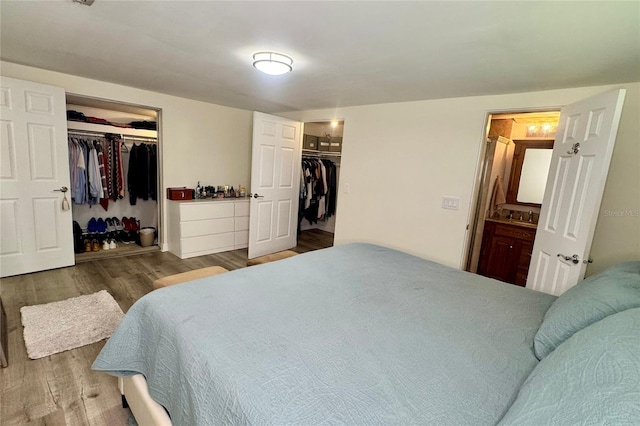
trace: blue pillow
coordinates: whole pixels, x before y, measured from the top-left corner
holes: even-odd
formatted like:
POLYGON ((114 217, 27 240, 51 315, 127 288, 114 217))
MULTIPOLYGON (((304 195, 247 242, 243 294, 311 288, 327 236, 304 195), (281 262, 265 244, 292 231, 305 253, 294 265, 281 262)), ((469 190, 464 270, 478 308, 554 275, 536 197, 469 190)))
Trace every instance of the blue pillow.
POLYGON ((576 333, 537 365, 520 389, 515 401, 498 425, 615 425, 638 424, 640 417, 640 307, 612 315, 576 333))
POLYGON ((546 313, 542 323, 534 339, 534 350, 537 358, 541 360, 576 332, 610 315, 632 308, 640 307, 640 262, 625 262, 606 270, 599 274, 589 277, 568 290, 555 301, 546 313))

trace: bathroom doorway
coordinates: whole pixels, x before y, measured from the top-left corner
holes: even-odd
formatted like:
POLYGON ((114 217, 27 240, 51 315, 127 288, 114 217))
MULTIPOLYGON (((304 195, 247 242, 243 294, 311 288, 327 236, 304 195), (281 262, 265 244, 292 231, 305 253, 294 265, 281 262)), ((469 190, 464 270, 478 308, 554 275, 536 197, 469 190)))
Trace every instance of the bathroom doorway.
POLYGON ((559 109, 542 111, 528 111, 488 114, 483 159, 481 165, 475 211, 472 223, 465 270, 521 286, 525 286, 551 155, 560 113, 559 109))

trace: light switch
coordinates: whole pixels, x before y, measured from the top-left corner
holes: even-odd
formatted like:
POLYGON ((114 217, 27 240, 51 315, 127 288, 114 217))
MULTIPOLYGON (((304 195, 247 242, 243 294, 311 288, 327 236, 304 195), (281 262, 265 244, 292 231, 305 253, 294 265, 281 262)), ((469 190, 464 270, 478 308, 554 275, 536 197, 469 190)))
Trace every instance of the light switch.
POLYGON ((459 208, 460 197, 447 196, 444 196, 442 199, 442 208, 445 209, 458 210, 459 208))

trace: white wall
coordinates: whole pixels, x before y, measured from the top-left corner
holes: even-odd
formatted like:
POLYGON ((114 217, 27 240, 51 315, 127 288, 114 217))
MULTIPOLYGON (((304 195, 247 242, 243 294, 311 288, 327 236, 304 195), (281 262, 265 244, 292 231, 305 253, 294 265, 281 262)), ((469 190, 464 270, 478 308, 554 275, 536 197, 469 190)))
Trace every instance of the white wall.
MULTIPOLYGON (((620 260, 640 259, 640 143, 640 82, 617 86, 603 86, 528 93, 385 104, 281 114, 305 122, 344 119, 344 141, 336 222, 336 244, 354 241, 369 241, 400 249, 459 268, 465 256, 465 238, 487 112, 555 108, 613 88, 624 87, 628 91, 595 235, 591 256, 595 261, 587 273, 594 273, 620 260), (442 195, 458 196, 461 200, 459 211, 440 209, 442 195), (351 193, 343 193, 348 184, 351 193)), ((251 112, 4 62, 0 62, 2 75, 59 86, 75 94, 162 108, 162 163, 164 178, 162 186, 194 186, 197 180, 216 185, 226 183, 235 185, 249 182, 252 121, 251 112)))
MULTIPOLYGON (((128 103, 161 109, 161 133, 162 201, 163 216, 166 216, 165 188, 176 186, 195 187, 199 179, 202 183, 214 185, 249 185, 252 124, 252 112, 129 87, 0 61, 0 75, 47 84, 64 88, 67 93, 128 103)), ((163 226, 163 235, 167 235, 165 222, 163 226)))
POLYGON ((456 267, 461 267, 466 253, 465 239, 485 127, 486 113, 491 112, 540 108, 555 108, 614 88, 623 87, 628 90, 591 254, 595 262, 588 270, 589 275, 622 260, 640 259, 640 217, 631 215, 620 217, 607 216, 607 210, 636 212, 640 210, 640 166, 639 124, 640 82, 618 86, 604 86, 504 95, 460 98, 362 106, 330 110, 316 110, 285 114, 301 121, 315 121, 335 118, 344 119, 344 139, 335 240, 336 244, 360 241, 378 243, 456 267), (460 209, 456 211, 441 209, 441 198, 446 195, 460 197, 460 209), (344 193, 348 184, 351 193, 344 193))

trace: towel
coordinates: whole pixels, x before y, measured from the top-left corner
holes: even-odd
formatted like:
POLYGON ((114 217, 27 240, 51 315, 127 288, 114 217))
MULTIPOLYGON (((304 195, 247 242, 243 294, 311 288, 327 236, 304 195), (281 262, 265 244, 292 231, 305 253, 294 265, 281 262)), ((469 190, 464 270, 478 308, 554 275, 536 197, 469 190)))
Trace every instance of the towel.
POLYGON ((488 216, 490 218, 496 213, 500 212, 502 209, 502 205, 506 203, 506 199, 504 191, 501 177, 497 176, 493 189, 490 201, 488 216))

